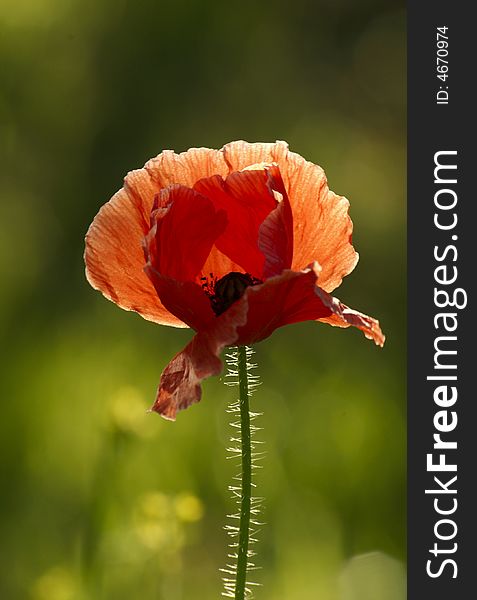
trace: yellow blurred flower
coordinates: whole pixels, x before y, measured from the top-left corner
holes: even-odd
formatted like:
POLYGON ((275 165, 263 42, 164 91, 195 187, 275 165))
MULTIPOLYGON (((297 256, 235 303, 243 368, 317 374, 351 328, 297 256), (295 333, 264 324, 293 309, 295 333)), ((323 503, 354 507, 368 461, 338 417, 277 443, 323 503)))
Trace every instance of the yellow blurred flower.
POLYGON ((148 413, 149 407, 139 390, 131 386, 125 386, 118 389, 111 398, 109 405, 109 417, 111 425, 119 431, 144 437, 150 437, 157 429, 158 425, 157 420, 151 419, 148 413))
POLYGON ((203 518, 204 510, 203 505, 199 498, 189 493, 183 493, 176 496, 174 503, 174 507, 177 515, 180 520, 186 522, 195 522, 203 518))
POLYGON ((170 553, 174 553, 184 545, 186 534, 185 524, 199 521, 202 517, 204 512, 203 505, 199 498, 188 492, 184 492, 175 496, 167 495, 159 491, 152 491, 142 495, 138 500, 133 513, 133 526, 135 534, 142 545, 150 550, 170 553))
POLYGON ((136 509, 136 514, 138 518, 155 520, 167 518, 169 516, 171 509, 171 502, 169 497, 165 494, 161 492, 148 492, 140 497, 136 509))
POLYGON ((139 541, 149 550, 158 551, 174 552, 184 544, 184 534, 180 523, 174 511, 172 499, 163 492, 149 492, 140 497, 135 508, 133 519, 134 521, 134 530, 139 541))

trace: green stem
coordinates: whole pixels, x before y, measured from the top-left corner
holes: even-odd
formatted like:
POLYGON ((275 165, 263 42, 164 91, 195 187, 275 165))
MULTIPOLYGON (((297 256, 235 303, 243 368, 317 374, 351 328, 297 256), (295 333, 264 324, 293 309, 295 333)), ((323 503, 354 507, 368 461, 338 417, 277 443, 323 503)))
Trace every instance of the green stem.
POLYGON ((242 467, 241 496, 240 521, 239 533, 237 567, 235 591, 235 600, 244 600, 245 594, 248 560, 248 553, 250 530, 251 506, 252 475, 251 436, 249 402, 249 382, 247 364, 247 350, 246 346, 239 346, 238 351, 239 403, 240 407, 242 467))

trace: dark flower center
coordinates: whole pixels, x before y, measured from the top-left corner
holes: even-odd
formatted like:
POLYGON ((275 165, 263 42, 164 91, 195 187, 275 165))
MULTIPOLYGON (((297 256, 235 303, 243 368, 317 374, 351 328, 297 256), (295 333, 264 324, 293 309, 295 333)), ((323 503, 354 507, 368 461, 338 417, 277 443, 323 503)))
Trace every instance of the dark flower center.
POLYGON ((242 297, 247 287, 257 285, 263 282, 247 273, 231 272, 217 280, 211 272, 210 278, 202 277, 203 282, 202 287, 209 299, 214 313, 218 316, 227 310, 231 305, 242 297))

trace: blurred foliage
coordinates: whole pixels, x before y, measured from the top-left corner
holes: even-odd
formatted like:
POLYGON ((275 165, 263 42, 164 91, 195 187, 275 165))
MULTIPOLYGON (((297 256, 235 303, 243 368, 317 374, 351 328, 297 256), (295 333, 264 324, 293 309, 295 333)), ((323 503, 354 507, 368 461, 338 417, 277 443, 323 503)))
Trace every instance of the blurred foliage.
POLYGON ((194 599, 219 598, 221 586, 218 568, 225 563, 225 516, 232 506, 226 488, 235 470, 225 458, 228 430, 225 406, 235 393, 216 379, 204 384, 204 401, 181 415, 174 425, 148 412, 162 368, 190 337, 190 332, 158 327, 105 301, 85 283, 82 259, 84 233, 99 207, 121 186, 123 175, 166 147, 181 151, 192 146, 219 147, 233 139, 269 141, 285 138, 294 150, 324 167, 333 190, 350 198, 360 264, 336 292, 348 305, 379 318, 389 339, 381 352, 358 332, 307 323, 284 328, 255 348, 264 384, 253 398, 254 409, 265 411, 260 423, 268 452, 258 478, 260 494, 266 497, 258 579, 265 586, 255 595, 262 600, 404 600, 405 496, 405 16, 402 2, 391 0, 331 1, 221 2, 210 0, 100 0, 3 0, 0 9, 0 116, 1 142, 0 266, 2 286, 0 302, 2 417, 0 426, 1 472, 0 520, 1 526, 0 597, 7 600, 194 599))

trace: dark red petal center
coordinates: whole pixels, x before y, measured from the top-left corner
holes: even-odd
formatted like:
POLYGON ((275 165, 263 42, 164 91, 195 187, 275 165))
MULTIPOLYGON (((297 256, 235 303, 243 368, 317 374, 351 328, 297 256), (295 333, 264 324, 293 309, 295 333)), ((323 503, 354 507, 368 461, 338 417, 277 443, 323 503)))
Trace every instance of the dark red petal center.
POLYGON ((217 280, 210 273, 211 281, 207 278, 203 278, 203 289, 210 301, 214 313, 218 316, 224 312, 234 303, 242 297, 247 287, 261 284, 263 282, 248 273, 231 272, 217 280))

